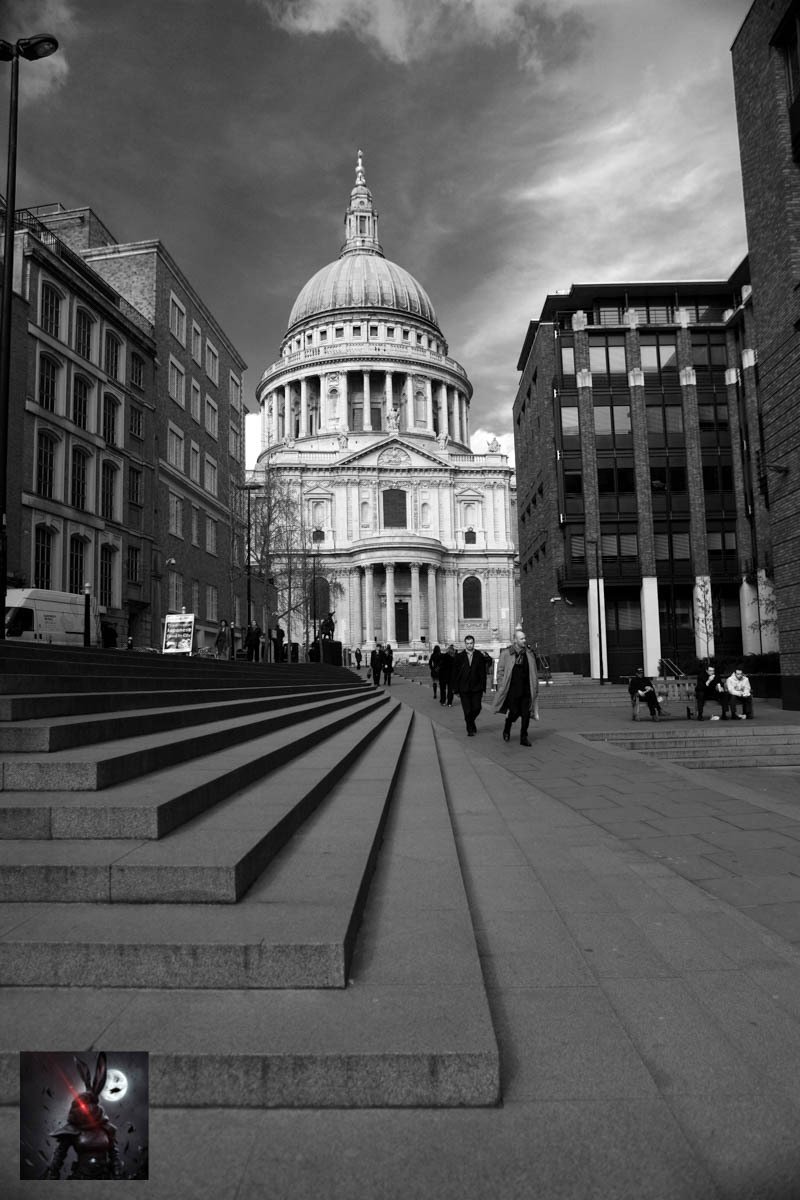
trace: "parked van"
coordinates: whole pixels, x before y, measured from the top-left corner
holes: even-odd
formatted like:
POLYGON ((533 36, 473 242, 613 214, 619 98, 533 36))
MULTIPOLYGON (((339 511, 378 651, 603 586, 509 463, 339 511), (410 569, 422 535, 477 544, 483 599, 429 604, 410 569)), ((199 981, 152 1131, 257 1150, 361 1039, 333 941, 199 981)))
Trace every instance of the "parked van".
MULTIPOLYGON (((45 644, 84 646, 85 595, 39 589, 27 588, 23 589, 7 589, 5 618, 6 626, 6 638, 45 644)), ((100 645, 100 623, 96 599, 90 598, 90 623, 91 645, 100 645)))

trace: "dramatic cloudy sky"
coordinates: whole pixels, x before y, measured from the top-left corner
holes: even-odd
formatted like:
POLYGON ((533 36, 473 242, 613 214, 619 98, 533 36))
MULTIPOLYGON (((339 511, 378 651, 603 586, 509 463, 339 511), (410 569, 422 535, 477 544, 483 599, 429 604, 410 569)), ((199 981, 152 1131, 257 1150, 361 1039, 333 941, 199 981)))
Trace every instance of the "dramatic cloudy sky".
POLYGON ((475 387, 472 409, 473 448, 482 451, 489 431, 509 445, 517 359, 529 319, 537 317, 545 294, 581 280, 725 277, 746 252, 729 50, 751 0, 46 0, 6 0, 0 9, 0 36, 9 39, 44 30, 58 36, 62 50, 51 59, 23 66, 17 205, 91 205, 120 241, 160 237, 245 356, 250 399, 263 368, 276 358, 292 302, 306 279, 338 254, 357 148, 363 148, 385 252, 419 279, 431 297, 452 354, 464 364, 475 387))

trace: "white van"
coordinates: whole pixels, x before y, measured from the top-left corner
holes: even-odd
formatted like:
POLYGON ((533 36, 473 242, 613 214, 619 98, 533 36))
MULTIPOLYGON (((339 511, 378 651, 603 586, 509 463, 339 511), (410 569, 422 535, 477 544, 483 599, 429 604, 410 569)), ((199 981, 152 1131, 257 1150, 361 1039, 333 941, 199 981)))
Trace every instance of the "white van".
MULTIPOLYGON (((7 590, 5 615, 6 639, 45 644, 84 646, 84 625, 85 595, 31 588, 7 590)), ((97 647, 100 643, 100 622, 96 600, 90 599, 90 624, 91 644, 97 647)))

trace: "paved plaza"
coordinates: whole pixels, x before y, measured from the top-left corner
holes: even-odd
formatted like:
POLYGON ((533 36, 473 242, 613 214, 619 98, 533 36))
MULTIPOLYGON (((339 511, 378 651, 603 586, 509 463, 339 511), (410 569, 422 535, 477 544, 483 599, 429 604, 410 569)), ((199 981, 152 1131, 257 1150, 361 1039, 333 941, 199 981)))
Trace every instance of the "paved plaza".
MULTIPOLYGON (((621 689, 609 689, 598 707, 542 708, 542 721, 531 726, 531 748, 501 739, 502 719, 483 712, 475 739, 466 739, 460 705, 442 709, 425 682, 395 676, 391 696, 432 720, 501 1059, 502 1106, 470 1109, 213 1109, 152 1109, 150 1177, 136 1192, 162 1200, 250 1200, 414 1200, 562 1199, 793 1200, 800 1191, 800 767, 689 771, 582 735, 627 727, 631 712, 621 689)), ((424 921, 411 911, 388 932, 397 980, 416 979, 425 955, 424 921)), ((44 1184, 17 1181, 17 1109, 1 1109, 3 1147, 0 1195, 17 1198, 52 1193, 44 1184)), ((388 885, 384 855, 380 856, 349 985, 358 990, 388 885)), ((798 726, 800 716, 760 701, 755 724, 798 726)), ((424 824, 409 860, 409 877, 419 879, 426 856, 424 824)), ((403 814, 391 810, 384 839, 390 852, 403 814)), ((94 1183, 92 1197, 118 1194, 118 1185, 94 1183)))

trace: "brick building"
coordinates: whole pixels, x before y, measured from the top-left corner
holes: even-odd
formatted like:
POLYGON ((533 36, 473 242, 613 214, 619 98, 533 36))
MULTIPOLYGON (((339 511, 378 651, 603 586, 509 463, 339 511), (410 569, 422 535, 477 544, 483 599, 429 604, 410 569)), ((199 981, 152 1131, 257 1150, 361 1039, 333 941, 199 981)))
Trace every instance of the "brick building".
POLYGON ((762 475, 767 489, 774 555, 775 594, 780 635, 783 699, 785 707, 800 708, 800 407, 797 402, 800 373, 800 141, 800 5, 783 0, 755 0, 733 44, 732 55, 750 265, 755 301, 761 424, 763 432, 762 475))
POLYGON ((730 657, 776 650, 768 511, 756 454, 760 444, 751 288, 745 261, 730 281, 576 285, 566 294, 548 295, 539 320, 530 323, 518 364, 522 376, 514 407, 523 614, 526 628, 553 667, 616 678, 640 667, 654 674, 662 657, 692 668, 696 656, 730 657))
POLYGON ((11 584, 82 593, 87 582, 98 600, 104 622, 113 627, 121 644, 129 634, 142 643, 151 640, 150 560, 154 539, 152 508, 146 502, 153 480, 155 342, 152 325, 32 214, 24 211, 16 215, 8 465, 8 579, 11 584))
POLYGON ((160 630, 163 614, 183 608, 196 614, 197 645, 212 645, 221 617, 239 626, 245 621, 244 526, 241 519, 244 477, 244 414, 242 377, 246 364, 209 309, 159 240, 119 244, 90 208, 67 210, 57 205, 36 211, 43 222, 151 324, 157 364, 153 389, 152 507, 153 511, 152 599, 153 629, 160 630))

